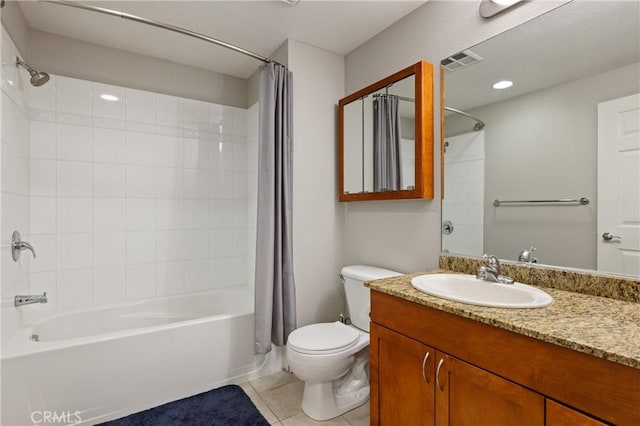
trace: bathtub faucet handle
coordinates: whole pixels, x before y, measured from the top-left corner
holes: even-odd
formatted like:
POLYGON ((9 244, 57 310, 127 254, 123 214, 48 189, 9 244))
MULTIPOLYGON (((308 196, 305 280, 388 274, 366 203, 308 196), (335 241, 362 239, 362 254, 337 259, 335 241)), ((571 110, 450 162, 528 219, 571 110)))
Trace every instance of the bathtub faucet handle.
POLYGON ((26 250, 30 250, 35 260, 36 256, 35 251, 32 245, 27 242, 21 240, 21 235, 18 231, 14 231, 12 235, 11 250, 12 255, 12 259, 17 262, 20 259, 21 251, 26 250))

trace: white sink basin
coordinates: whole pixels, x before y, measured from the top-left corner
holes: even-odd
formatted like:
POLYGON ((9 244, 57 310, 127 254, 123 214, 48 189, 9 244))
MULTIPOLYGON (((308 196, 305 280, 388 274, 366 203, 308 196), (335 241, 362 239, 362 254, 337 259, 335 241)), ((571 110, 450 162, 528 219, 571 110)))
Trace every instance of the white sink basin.
POLYGON ((418 290, 433 296, 464 303, 488 307, 511 308, 536 308, 548 306, 553 303, 553 298, 548 294, 538 288, 517 282, 513 284, 504 284, 482 281, 471 275, 455 274, 429 274, 415 277, 411 281, 412 286, 418 290))

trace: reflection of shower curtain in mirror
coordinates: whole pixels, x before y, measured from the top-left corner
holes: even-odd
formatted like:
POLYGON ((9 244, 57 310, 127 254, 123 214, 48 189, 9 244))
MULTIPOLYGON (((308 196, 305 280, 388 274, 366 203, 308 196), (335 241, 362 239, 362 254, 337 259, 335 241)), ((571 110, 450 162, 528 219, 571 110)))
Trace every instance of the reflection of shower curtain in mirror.
POLYGON ((400 127, 398 109, 398 97, 391 95, 380 95, 374 99, 373 106, 373 165, 374 191, 387 191, 402 190, 401 148, 400 127))

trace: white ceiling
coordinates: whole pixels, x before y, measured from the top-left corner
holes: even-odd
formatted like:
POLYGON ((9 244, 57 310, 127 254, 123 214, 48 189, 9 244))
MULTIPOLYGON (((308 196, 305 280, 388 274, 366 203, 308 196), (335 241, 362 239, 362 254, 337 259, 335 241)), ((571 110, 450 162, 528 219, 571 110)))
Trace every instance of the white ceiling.
MULTIPOLYGON (((349 1, 320 1, 302 0, 295 8, 280 0, 246 1, 92 1, 85 4, 116 10, 181 27, 216 38, 267 57, 289 38, 342 54, 347 53, 422 5, 425 1, 390 0, 384 1, 355 0, 349 1)), ((249 77, 255 70, 259 62, 243 55, 193 38, 111 16, 58 5, 32 1, 21 1, 19 4, 29 26, 34 29, 88 42, 172 61, 243 78, 249 77)))
POLYGON ((640 1, 573 1, 537 18, 475 46, 469 47, 470 51, 481 56, 482 61, 454 71, 447 71, 445 75, 445 101, 448 107, 467 110, 607 71, 640 61, 640 1), (502 90, 491 89, 492 84, 503 79, 514 81, 512 88, 502 90))

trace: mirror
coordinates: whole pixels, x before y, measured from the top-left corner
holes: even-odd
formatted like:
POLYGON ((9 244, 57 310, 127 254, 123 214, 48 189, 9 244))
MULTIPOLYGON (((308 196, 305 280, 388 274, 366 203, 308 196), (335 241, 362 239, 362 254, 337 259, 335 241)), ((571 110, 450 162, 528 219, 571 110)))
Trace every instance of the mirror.
POLYGON ((444 75, 446 105, 469 115, 446 111, 443 135, 444 179, 442 250, 449 253, 479 256, 484 252, 508 259, 636 276, 640 276, 640 94, 640 3, 623 1, 577 2, 569 3, 486 41, 450 56, 441 62, 444 75), (512 87, 496 90, 491 85, 504 80, 513 81, 512 87))
POLYGON ((339 101, 339 134, 338 143, 339 201, 351 201, 401 199, 418 198, 433 199, 433 80, 432 65, 422 61, 352 94, 339 101))

